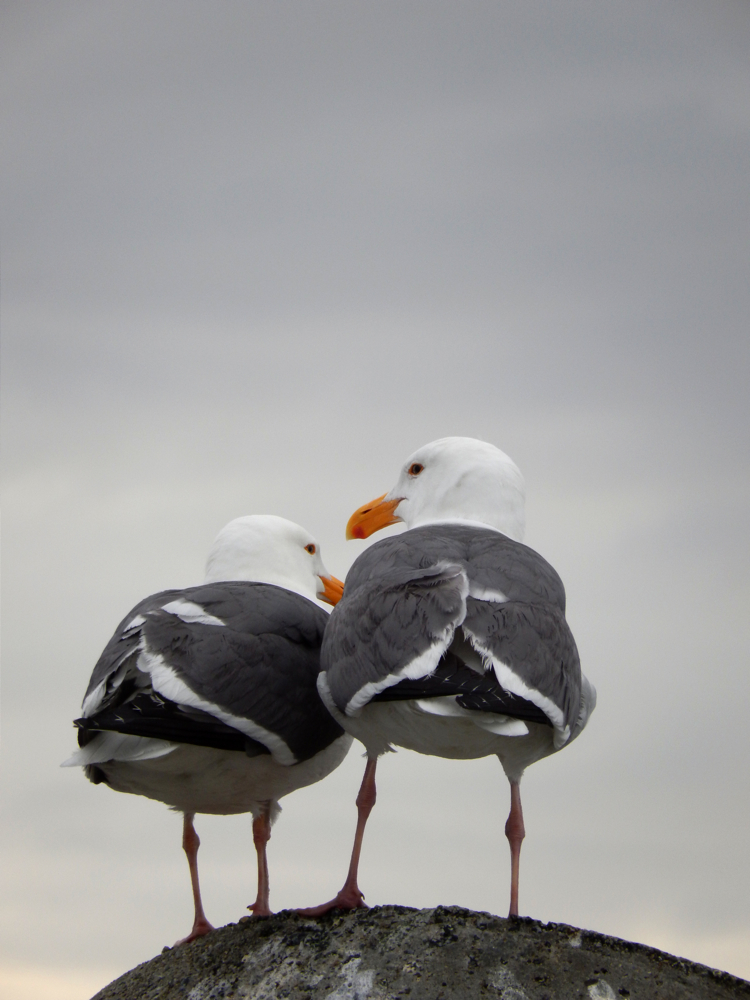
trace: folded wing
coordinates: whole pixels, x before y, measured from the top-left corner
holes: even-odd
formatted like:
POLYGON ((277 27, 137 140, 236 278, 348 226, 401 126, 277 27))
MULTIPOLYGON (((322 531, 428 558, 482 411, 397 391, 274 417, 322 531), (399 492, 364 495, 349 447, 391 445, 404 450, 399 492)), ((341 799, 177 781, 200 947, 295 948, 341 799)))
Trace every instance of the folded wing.
MULTIPOLYGON (((472 526, 447 524, 419 528, 377 543, 360 556, 350 571, 342 601, 332 612, 320 659, 332 701, 338 710, 352 717, 369 701, 415 700, 454 698, 458 707, 553 726, 556 747, 568 742, 582 711, 582 684, 578 653, 564 615, 565 593, 557 574, 538 553, 497 533, 472 526)), ((434 712, 446 713, 445 703, 435 703, 434 712)))
POLYGON ((316 687, 321 639, 328 617, 322 609, 297 594, 269 584, 226 582, 158 594, 141 602, 121 624, 97 664, 84 703, 83 719, 77 720, 80 744, 84 747, 94 732, 105 730, 149 738, 242 751, 250 754, 271 753, 286 765, 311 758, 343 732, 318 699, 316 687))

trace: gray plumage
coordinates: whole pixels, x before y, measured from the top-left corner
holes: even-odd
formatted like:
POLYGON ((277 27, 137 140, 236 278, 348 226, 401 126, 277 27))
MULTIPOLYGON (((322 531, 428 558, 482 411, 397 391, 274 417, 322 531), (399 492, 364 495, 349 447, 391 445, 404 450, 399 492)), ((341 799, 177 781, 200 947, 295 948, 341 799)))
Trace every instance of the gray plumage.
MULTIPOLYGON (((489 667, 489 659, 506 665, 520 683, 516 692, 534 704, 561 733, 573 731, 581 710, 581 671, 575 643, 565 619, 565 589, 556 571, 536 551, 493 530, 466 524, 436 524, 419 527, 376 543, 357 559, 348 574, 343 598, 331 614, 320 657, 332 700, 339 712, 352 715, 371 700, 439 697, 445 694, 444 670, 448 646, 461 632, 489 667), (400 674, 419 658, 442 646, 442 668, 436 663, 419 678, 400 674)), ((501 707, 483 709, 521 718, 535 718, 528 708, 505 700, 501 707)))
POLYGON ((164 591, 140 602, 120 624, 96 664, 84 700, 84 717, 76 722, 82 747, 96 730, 106 730, 209 747, 241 750, 250 755, 273 752, 275 747, 251 738, 207 712, 166 697, 153 682, 148 667, 156 659, 164 663, 187 689, 203 701, 275 735, 289 748, 295 762, 309 760, 343 734, 318 697, 316 682, 319 669, 319 651, 328 615, 305 597, 270 584, 237 581, 207 584, 181 590, 164 591), (179 613, 190 619, 190 605, 216 623, 184 619, 179 613))
POLYGON ((282 796, 326 778, 343 760, 353 740, 325 709, 317 690, 321 644, 328 617, 315 600, 336 601, 343 585, 326 571, 316 541, 303 527, 273 515, 250 515, 233 520, 220 531, 210 550, 204 584, 181 590, 167 590, 142 600, 121 622, 93 670, 77 725, 79 748, 62 766, 81 767, 94 784, 104 783, 115 791, 146 796, 183 812, 183 846, 189 865, 194 907, 193 927, 182 943, 212 931, 201 902, 197 857, 200 841, 194 827, 195 813, 222 815, 253 813, 253 840, 258 858, 258 892, 250 908, 255 915, 271 914, 266 847, 282 796))
POLYGON ((376 798, 375 775, 378 757, 396 746, 447 759, 477 759, 496 754, 511 785, 511 807, 505 829, 511 851, 511 915, 517 915, 520 848, 525 834, 519 784, 527 767, 566 746, 582 731, 596 703, 596 692, 581 672, 576 646, 565 619, 565 591, 557 572, 537 553, 523 544, 525 489, 521 472, 507 455, 486 442, 452 436, 427 444, 404 461, 396 484, 387 494, 358 508, 347 523, 347 538, 363 538, 400 520, 409 530, 373 545, 356 560, 347 577, 343 596, 330 618, 323 643, 318 688, 328 708, 345 729, 365 745, 368 761, 357 801, 358 823, 347 880, 336 898, 309 913, 321 913, 335 906, 362 906, 357 873, 365 825, 376 798))

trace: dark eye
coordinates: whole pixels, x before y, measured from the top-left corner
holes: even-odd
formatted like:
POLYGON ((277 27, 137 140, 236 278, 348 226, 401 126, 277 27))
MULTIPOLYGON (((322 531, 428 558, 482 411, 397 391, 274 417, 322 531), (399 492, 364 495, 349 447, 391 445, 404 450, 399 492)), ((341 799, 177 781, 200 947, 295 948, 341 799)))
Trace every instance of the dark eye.
POLYGON ((416 476, 420 474, 424 467, 421 463, 414 463, 408 468, 408 473, 413 476, 416 476))
POLYGON ((307 552, 311 554, 311 555, 316 553, 316 545, 312 543, 311 543, 307 545, 306 544, 305 548, 307 552))

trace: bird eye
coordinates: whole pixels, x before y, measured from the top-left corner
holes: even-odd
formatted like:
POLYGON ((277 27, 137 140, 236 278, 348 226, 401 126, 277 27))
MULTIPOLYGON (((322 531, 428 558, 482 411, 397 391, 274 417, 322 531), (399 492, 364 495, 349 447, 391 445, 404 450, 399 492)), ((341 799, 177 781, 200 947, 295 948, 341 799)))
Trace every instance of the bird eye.
POLYGON ((307 552, 311 554, 311 555, 316 553, 316 545, 312 543, 311 543, 307 545, 306 544, 305 548, 307 552))
POLYGON ((424 467, 421 463, 414 463, 408 468, 408 473, 413 476, 416 476, 420 474, 424 467))

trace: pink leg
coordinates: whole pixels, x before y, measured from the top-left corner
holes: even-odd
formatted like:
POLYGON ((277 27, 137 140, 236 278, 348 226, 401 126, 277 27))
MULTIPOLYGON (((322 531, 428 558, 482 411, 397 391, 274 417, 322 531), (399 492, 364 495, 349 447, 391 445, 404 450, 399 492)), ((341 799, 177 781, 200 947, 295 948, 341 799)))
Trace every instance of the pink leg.
POLYGON ((262 814, 253 820, 253 838, 257 856, 258 876, 257 900, 247 908, 252 911, 254 916, 268 916, 272 914, 269 905, 269 898, 270 890, 266 850, 266 846, 271 836, 270 809, 270 802, 266 802, 262 814))
POLYGON ((357 882, 358 868, 365 826, 376 800, 376 790, 375 775, 377 758, 368 758, 362 783, 356 801, 358 817, 354 843, 347 877, 343 887, 334 899, 318 906, 296 911, 304 916, 319 916, 333 909, 353 909, 366 906, 363 893, 359 889, 357 882))
POLYGON ((511 792, 511 806, 505 829, 505 833, 510 845, 511 857, 511 894, 509 916, 518 916, 518 897, 519 869, 521 845, 525 835, 520 793, 520 785, 518 781, 510 780, 511 792))
POLYGON ((177 942, 175 946, 189 942, 208 933, 214 929, 205 916, 203 909, 200 891, 197 861, 197 855, 200 841, 193 824, 194 814, 185 812, 183 822, 183 848, 188 859, 194 903, 194 923, 190 934, 177 942))

